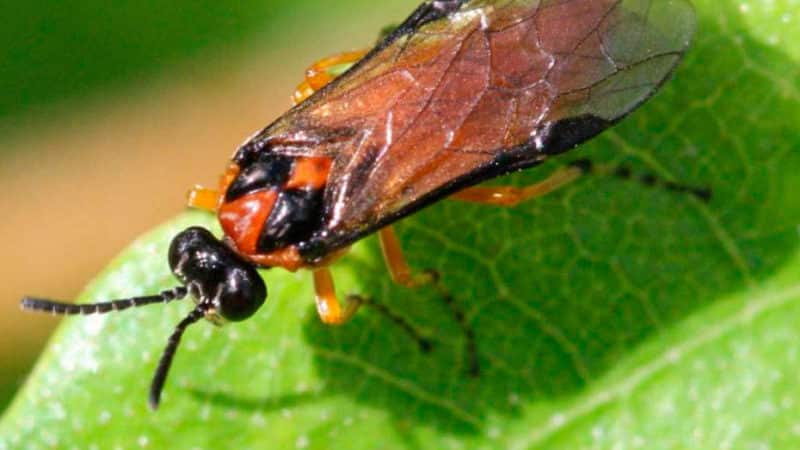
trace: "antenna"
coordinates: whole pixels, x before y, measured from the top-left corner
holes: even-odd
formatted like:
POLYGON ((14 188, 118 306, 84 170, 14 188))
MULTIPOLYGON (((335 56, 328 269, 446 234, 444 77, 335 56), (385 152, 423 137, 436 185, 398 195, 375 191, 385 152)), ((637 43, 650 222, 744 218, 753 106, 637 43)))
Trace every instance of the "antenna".
POLYGON ((173 333, 170 337, 160 359, 151 384, 149 399, 149 404, 152 410, 156 410, 159 405, 161 393, 165 382, 174 356, 183 334, 187 327, 196 322, 204 317, 206 308, 202 305, 198 305, 190 314, 177 324, 173 333))
MULTIPOLYGON (((88 304, 73 304, 46 299, 35 298, 26 296, 21 300, 21 309, 26 310, 48 312, 55 315, 81 315, 100 314, 157 303, 166 303, 184 298, 188 293, 187 287, 179 286, 154 295, 135 297, 88 304)), ((172 361, 183 333, 188 326, 204 317, 206 307, 198 306, 185 318, 177 325, 169 340, 160 360, 153 379, 150 391, 150 405, 151 409, 157 409, 159 403, 160 395, 172 361)))
POLYGON ((172 289, 166 290, 156 295, 144 296, 113 300, 105 302, 82 304, 72 304, 46 299, 35 298, 26 296, 21 300, 21 309, 26 310, 48 312, 54 315, 78 315, 101 314, 113 311, 121 311, 132 307, 136 307, 158 303, 166 303, 184 298, 188 292, 184 286, 180 286, 172 289))

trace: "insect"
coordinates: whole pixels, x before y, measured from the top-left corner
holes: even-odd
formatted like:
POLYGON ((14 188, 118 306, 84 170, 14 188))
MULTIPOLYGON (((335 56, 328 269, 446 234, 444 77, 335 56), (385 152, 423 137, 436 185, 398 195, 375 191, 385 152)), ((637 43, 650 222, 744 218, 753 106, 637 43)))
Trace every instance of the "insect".
MULTIPOLYGON (((352 52, 325 59, 311 67, 295 95, 296 106, 238 147, 217 189, 194 188, 189 205, 216 212, 225 236, 219 239, 203 228, 191 227, 174 237, 168 252, 169 267, 182 285, 155 295, 99 303, 75 305, 27 297, 21 302, 24 308, 62 314, 100 313, 192 296, 196 305, 171 334, 151 384, 149 403, 155 409, 184 329, 203 318, 215 323, 246 320, 266 301, 267 287, 255 268, 310 269, 313 274, 318 314, 325 324, 343 324, 365 300, 353 295, 339 302, 328 266, 344 255, 352 243, 377 232, 392 279, 409 288, 436 282, 436 272, 414 272, 408 267, 391 224, 447 196, 462 201, 508 206, 548 193, 597 168, 584 159, 566 166, 539 183, 522 188, 474 186, 483 181, 540 164, 549 157, 571 149, 614 124, 648 99, 668 78, 688 48, 696 22, 689 0, 439 0, 422 3, 409 17, 368 52, 352 52), (353 65, 337 77, 334 66, 353 65)), ((640 180, 707 199, 710 192, 643 176, 640 180)), ((631 177, 628 170, 617 169, 613 175, 631 177)))

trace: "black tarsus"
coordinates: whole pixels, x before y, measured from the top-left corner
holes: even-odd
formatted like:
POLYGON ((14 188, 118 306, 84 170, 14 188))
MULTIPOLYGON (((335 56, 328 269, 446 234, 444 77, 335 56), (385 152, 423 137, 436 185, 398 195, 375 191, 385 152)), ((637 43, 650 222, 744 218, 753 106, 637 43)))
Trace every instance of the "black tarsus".
POLYGON ((359 298, 363 305, 372 308, 391 321, 405 332, 416 342, 419 347, 421 352, 428 353, 433 350, 433 342, 421 333, 404 318, 381 303, 378 303, 371 299, 360 297, 359 298))
POLYGON ((47 312, 59 315, 80 315, 99 314, 158 303, 165 303, 184 298, 187 294, 187 290, 184 286, 179 286, 154 295, 128 298, 96 303, 80 304, 73 304, 44 299, 36 298, 27 296, 22 299, 20 305, 22 309, 27 310, 47 312))
POLYGON ((456 302, 454 298, 446 288, 442 285, 440 276, 437 270, 429 269, 424 272, 431 277, 433 286, 451 313, 464 334, 465 342, 465 350, 469 375, 477 378, 480 374, 480 364, 478 359, 476 342, 474 330, 467 320, 464 312, 456 302))
POLYGON ((631 176, 631 171, 628 167, 624 166, 620 166, 614 170, 614 176, 615 176, 622 179, 629 179, 631 176))
MULTIPOLYGON (((480 367, 477 355, 477 348, 474 329, 469 324, 462 309, 457 304, 454 298, 442 284, 439 273, 431 268, 423 272, 430 277, 430 283, 445 305, 464 334, 465 342, 465 351, 467 362, 467 371, 470 376, 477 377, 480 373, 480 367)), ((370 299, 359 297, 363 305, 374 309, 408 334, 418 345, 421 352, 428 353, 433 350, 434 342, 421 333, 407 320, 382 303, 378 303, 370 299)))
POLYGON ((583 174, 587 174, 591 173, 593 168, 593 164, 591 160, 587 159, 579 159, 573 161, 568 164, 571 166, 580 169, 583 174))
MULTIPOLYGON (((644 173, 634 177, 633 171, 629 167, 621 165, 610 172, 609 175, 625 180, 631 180, 636 181, 645 186, 665 189, 675 192, 689 194, 706 203, 710 202, 712 195, 712 190, 708 187, 700 187, 682 184, 677 182, 663 179, 656 175, 651 173, 644 173)), ((593 162, 588 159, 583 158, 569 162, 568 166, 579 168, 583 174, 596 174, 596 168, 593 162)))
POLYGON ((176 327, 169 339, 160 359, 152 381, 149 396, 149 405, 151 409, 155 410, 159 407, 160 398, 171 364, 183 334, 187 327, 203 318, 205 314, 205 309, 202 305, 198 305, 195 309, 190 312, 176 327))

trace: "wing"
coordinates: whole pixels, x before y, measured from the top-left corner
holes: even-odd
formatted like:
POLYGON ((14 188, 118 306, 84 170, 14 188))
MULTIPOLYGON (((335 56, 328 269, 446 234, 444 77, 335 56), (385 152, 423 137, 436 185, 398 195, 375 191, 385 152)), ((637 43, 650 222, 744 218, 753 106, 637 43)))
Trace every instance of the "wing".
POLYGON ((686 50, 695 26, 694 12, 687 0, 453 0, 425 2, 410 18, 352 69, 252 138, 249 144, 291 155, 327 155, 334 160, 325 193, 326 215, 323 229, 329 243, 351 241, 462 187, 520 168, 535 165, 551 154, 568 150, 613 124, 650 97, 672 72, 686 50))

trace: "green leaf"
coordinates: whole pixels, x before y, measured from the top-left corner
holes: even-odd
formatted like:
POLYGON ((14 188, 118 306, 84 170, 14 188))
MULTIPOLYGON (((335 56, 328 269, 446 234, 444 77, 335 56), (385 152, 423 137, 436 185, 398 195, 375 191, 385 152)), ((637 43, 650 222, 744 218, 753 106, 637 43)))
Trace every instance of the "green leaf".
MULTIPOLYGON (((800 14, 793 0, 747 3, 705 0, 696 2, 700 26, 693 49, 673 80, 644 108, 576 153, 600 161, 621 163, 677 181, 711 185, 715 195, 709 204, 675 193, 610 178, 588 178, 543 199, 507 211, 444 201, 398 225, 412 266, 437 268, 475 332, 482 371, 478 379, 465 374, 462 333, 438 295, 429 289, 408 290, 389 283, 374 238, 366 239, 334 268, 340 291, 366 293, 435 339, 435 350, 425 355, 401 329, 373 309, 364 309, 351 323, 339 328, 324 327, 315 316, 309 273, 264 272, 271 297, 254 319, 220 328, 204 324, 190 328, 179 351, 158 413, 147 410, 145 391, 169 331, 189 309, 185 303, 155 306, 116 315, 67 319, 0 425, 0 448, 469 448, 798 448, 800 444, 800 384, 796 380, 800 334, 800 255, 798 245, 800 174, 800 67, 800 14)), ((213 217, 189 212, 131 245, 86 291, 81 300, 121 297, 151 292, 174 285, 164 254, 172 235, 190 224, 212 225, 213 217)), ((544 177, 552 165, 510 178, 519 185, 544 177)))

